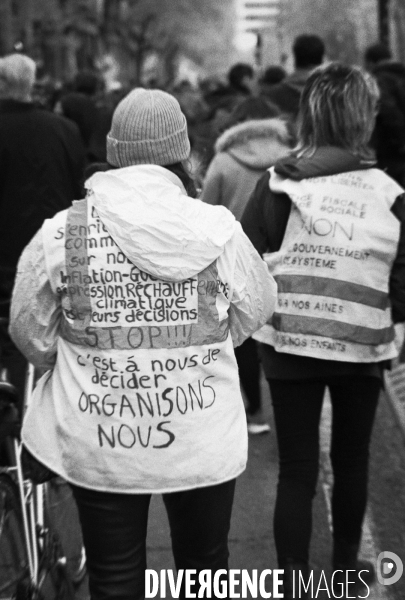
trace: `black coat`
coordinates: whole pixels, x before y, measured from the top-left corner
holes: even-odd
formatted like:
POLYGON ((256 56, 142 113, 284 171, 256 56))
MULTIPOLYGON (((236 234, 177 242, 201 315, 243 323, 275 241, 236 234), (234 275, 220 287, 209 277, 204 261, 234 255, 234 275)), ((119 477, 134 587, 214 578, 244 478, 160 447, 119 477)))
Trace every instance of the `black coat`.
POLYGON ((15 269, 21 252, 46 219, 52 217, 58 212, 69 207, 74 199, 81 198, 81 183, 84 165, 84 149, 77 126, 68 120, 36 107, 32 104, 3 99, 0 103, 0 268, 15 269))
POLYGON ((400 63, 389 61, 382 61, 375 68, 374 73, 380 89, 380 105, 373 137, 373 143, 376 150, 378 165, 403 186, 405 185, 405 66, 400 63))

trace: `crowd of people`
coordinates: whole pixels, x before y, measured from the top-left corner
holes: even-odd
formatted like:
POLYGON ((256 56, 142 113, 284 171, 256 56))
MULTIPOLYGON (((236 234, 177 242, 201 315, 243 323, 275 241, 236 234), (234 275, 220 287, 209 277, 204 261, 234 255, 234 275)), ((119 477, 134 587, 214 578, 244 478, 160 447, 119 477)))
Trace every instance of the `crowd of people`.
POLYGON ((162 494, 169 519, 176 569, 219 572, 227 579, 229 533, 235 482, 246 466, 248 435, 270 432, 261 407, 260 384, 262 370, 270 388, 279 454, 279 474, 274 519, 274 537, 285 600, 294 598, 294 573, 309 578, 312 507, 319 470, 319 424, 325 388, 329 387, 333 409, 331 456, 334 480, 332 503, 334 585, 347 582, 346 572, 356 573, 347 594, 351 597, 374 579, 373 566, 358 559, 366 503, 369 446, 384 371, 398 354, 394 324, 405 320, 405 67, 393 60, 387 48, 378 44, 366 49, 365 68, 325 62, 325 45, 317 35, 299 35, 293 44, 294 70, 291 74, 272 64, 259 77, 250 65, 238 64, 230 68, 227 85, 205 79, 197 90, 185 81, 168 91, 141 88, 103 92, 95 74, 80 73, 71 85, 39 103, 35 99, 35 62, 20 53, 0 58, 0 230, 1 360, 21 392, 26 359, 42 373, 21 430, 26 452, 53 475, 60 475, 71 484, 82 523, 92 600, 131 600, 144 598, 148 509, 152 494, 162 494))

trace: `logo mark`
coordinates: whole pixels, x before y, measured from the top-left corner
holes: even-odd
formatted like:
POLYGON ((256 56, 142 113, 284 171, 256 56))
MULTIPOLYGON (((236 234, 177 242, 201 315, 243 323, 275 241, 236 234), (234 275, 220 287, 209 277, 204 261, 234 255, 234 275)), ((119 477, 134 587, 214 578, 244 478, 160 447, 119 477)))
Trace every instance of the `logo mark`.
POLYGON ((379 554, 377 561, 377 576, 379 583, 386 586, 394 584, 400 579, 404 570, 403 562, 396 553, 385 551, 379 554))

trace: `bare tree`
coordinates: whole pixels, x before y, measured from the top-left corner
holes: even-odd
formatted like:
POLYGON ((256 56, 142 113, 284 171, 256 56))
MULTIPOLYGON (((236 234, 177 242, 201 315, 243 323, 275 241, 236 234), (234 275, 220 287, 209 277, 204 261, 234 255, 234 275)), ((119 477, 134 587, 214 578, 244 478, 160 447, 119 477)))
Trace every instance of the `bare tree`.
MULTIPOLYGON (((206 0, 202 2, 198 0, 128 0, 114 16, 120 33, 116 38, 116 49, 126 52, 129 60, 135 63, 132 70, 136 80, 140 81, 144 64, 150 55, 158 57, 161 63, 163 84, 167 85, 174 76, 179 57, 185 56, 199 65, 206 65, 210 69, 214 58, 220 56, 229 60, 233 32, 232 21, 229 17, 233 7, 232 0, 206 0)), ((107 45, 111 48, 111 43, 107 45)))
POLYGON ((24 45, 24 50, 35 57, 53 77, 68 79, 80 68, 94 68, 104 55, 112 55, 122 66, 123 74, 128 83, 139 85, 145 63, 152 56, 160 62, 163 79, 166 83, 175 76, 178 61, 180 57, 186 57, 209 70, 229 59, 231 55, 233 28, 231 14, 234 0, 110 0, 0 0, 0 50, 3 54, 11 50, 15 41, 21 39, 24 45))
POLYGON ((12 0, 2 0, 0 3, 0 55, 6 54, 12 50, 14 41, 13 30, 12 0))

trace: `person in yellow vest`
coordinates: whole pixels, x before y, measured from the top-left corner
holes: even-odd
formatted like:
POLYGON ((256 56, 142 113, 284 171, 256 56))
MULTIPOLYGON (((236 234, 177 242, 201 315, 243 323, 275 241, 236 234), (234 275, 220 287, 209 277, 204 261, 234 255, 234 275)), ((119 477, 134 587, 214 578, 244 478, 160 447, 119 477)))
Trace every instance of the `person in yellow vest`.
POLYGON ((275 307, 276 287, 273 277, 231 213, 226 208, 203 203, 194 198, 192 182, 183 165, 190 153, 186 122, 177 100, 163 91, 138 88, 131 92, 116 108, 107 142, 108 170, 94 173, 86 183, 88 196, 46 222, 22 254, 12 301, 11 335, 25 356, 37 367, 48 369, 37 385, 21 431, 24 444, 33 457, 72 484, 82 524, 92 599, 134 600, 144 598, 145 542, 150 494, 162 493, 171 528, 173 552, 177 569, 193 569, 217 572, 228 567, 228 535, 236 477, 245 469, 247 454, 246 418, 240 390, 234 349, 269 319, 275 307))
POLYGON ((274 522, 275 540, 280 567, 285 569, 285 598, 293 598, 292 585, 295 571, 308 572, 312 501, 316 491, 319 457, 319 424, 325 388, 329 388, 333 411, 331 456, 334 478, 332 505, 333 529, 333 568, 343 570, 366 568, 369 582, 372 578, 371 565, 358 562, 358 553, 367 498, 367 478, 369 443, 382 381, 383 367, 397 355, 393 322, 405 321, 405 246, 404 231, 405 213, 404 190, 382 171, 375 168, 375 161, 368 144, 373 130, 379 95, 375 80, 360 69, 333 63, 314 70, 306 82, 300 102, 298 146, 288 158, 280 160, 258 183, 242 217, 243 229, 259 252, 266 255, 267 263, 278 284, 277 308, 271 319, 254 337, 259 340, 263 365, 270 386, 279 449, 280 467, 274 522))

